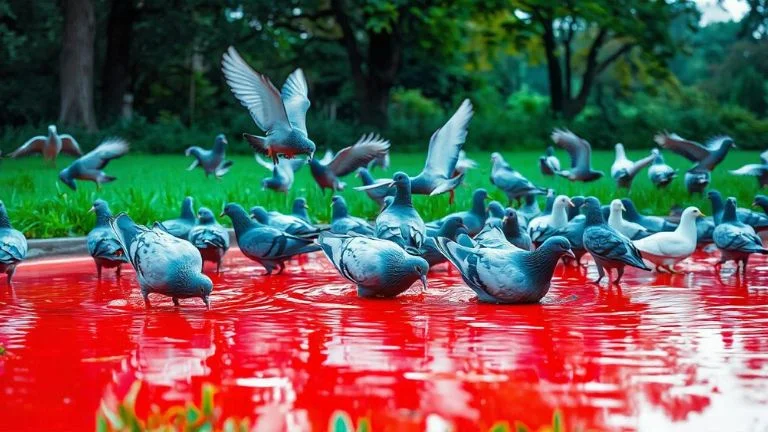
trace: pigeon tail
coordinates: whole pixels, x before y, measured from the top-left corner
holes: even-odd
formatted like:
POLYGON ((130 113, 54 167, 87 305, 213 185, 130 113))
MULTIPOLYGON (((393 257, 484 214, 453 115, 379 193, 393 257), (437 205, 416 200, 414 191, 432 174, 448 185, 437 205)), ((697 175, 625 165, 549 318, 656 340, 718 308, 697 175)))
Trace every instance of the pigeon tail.
POLYGON ((266 156, 271 156, 268 147, 266 143, 266 138, 257 136, 250 134, 244 133, 243 136, 252 148, 254 150, 266 156))
POLYGON ((223 162, 216 169, 214 173, 217 178, 219 178, 225 175, 230 169, 233 164, 233 161, 228 160, 223 162))

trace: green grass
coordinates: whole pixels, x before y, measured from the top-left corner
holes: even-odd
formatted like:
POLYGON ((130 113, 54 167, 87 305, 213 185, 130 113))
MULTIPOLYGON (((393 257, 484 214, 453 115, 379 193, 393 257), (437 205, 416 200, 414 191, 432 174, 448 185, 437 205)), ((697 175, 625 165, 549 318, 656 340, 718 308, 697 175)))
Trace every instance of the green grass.
MULTIPOLYGON (((113 162, 106 171, 119 179, 107 185, 98 193, 93 183, 79 182, 78 191, 72 192, 57 180, 58 170, 70 162, 70 158, 60 157, 57 169, 47 167, 39 157, 0 161, 0 198, 7 206, 12 222, 30 238, 40 238, 85 235, 92 226, 95 217, 87 211, 96 198, 106 199, 114 212, 127 211, 135 220, 146 223, 178 216, 180 202, 187 195, 195 196, 195 207, 206 206, 218 213, 225 202, 237 202, 248 208, 254 205, 263 205, 269 209, 288 210, 294 197, 303 196, 308 200, 311 215, 320 221, 328 221, 330 216, 330 195, 323 196, 306 167, 299 171, 293 188, 287 195, 261 190, 261 179, 269 174, 250 157, 232 156, 235 163, 230 173, 220 181, 205 177, 201 170, 185 171, 191 160, 182 156, 133 154, 113 162)), ((538 152, 505 152, 506 160, 535 183, 569 195, 595 195, 603 201, 625 196, 628 192, 616 190, 613 180, 607 177, 591 184, 573 183, 561 178, 542 177, 538 168, 538 152)), ((416 196, 415 204, 425 220, 432 220, 450 212, 468 208, 473 188, 485 187, 493 198, 505 203, 504 195, 489 183, 490 164, 488 153, 475 152, 469 155, 482 165, 468 174, 465 184, 457 192, 456 204, 449 207, 447 194, 439 197, 416 196)), ((699 205, 706 214, 711 211, 706 199, 688 198, 680 175, 667 190, 655 190, 644 172, 638 176, 632 190, 628 194, 642 211, 665 215, 672 205, 699 205)), ((736 196, 742 206, 747 206, 759 191, 755 178, 730 176, 726 170, 759 161, 757 152, 733 151, 713 175, 713 186, 727 196, 736 196)), ((351 188, 360 184, 359 179, 350 176, 345 179, 349 185, 343 193, 353 214, 374 219, 378 207, 362 192, 351 188)), ((419 154, 392 154, 392 166, 414 175, 423 168, 424 156, 419 154)), ((596 152, 593 156, 594 165, 608 174, 613 158, 613 152, 596 152)), ((687 160, 666 153, 667 162, 683 171, 690 166, 687 160)), ((395 168, 386 173, 375 171, 377 177, 390 177, 395 168)), ((645 153, 634 151, 629 154, 634 159, 645 153)), ((558 152, 562 162, 567 163, 566 154, 558 152)), ((225 217, 221 222, 229 224, 225 217)))

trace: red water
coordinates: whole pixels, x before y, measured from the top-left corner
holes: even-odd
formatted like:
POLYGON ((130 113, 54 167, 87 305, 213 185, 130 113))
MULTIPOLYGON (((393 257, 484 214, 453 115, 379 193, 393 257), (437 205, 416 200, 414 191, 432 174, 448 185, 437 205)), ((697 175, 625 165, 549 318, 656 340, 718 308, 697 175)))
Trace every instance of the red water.
POLYGON ((713 257, 682 265, 693 274, 668 276, 629 271, 622 291, 597 289, 574 271, 558 269, 552 290, 539 306, 495 306, 479 304, 457 275, 442 268, 430 273, 430 289, 424 296, 411 291, 393 300, 364 300, 317 254, 306 263, 290 265, 285 276, 261 277, 261 269, 237 253, 231 253, 222 277, 213 277, 212 311, 205 311, 200 300, 184 300, 177 310, 168 299, 156 298, 151 311, 145 311, 132 272, 126 272, 118 282, 111 273, 99 284, 90 259, 27 263, 18 269, 15 291, 0 283, 0 342, 7 351, 0 358, 0 430, 91 430, 100 400, 113 393, 121 397, 135 379, 144 381, 137 408, 145 413, 150 402, 164 407, 199 398, 201 384, 209 382, 220 388, 215 402, 226 415, 258 417, 267 412, 299 430, 325 430, 332 412, 340 408, 355 417, 368 416, 375 431, 423 430, 436 419, 454 424, 456 430, 487 430, 496 420, 521 421, 534 428, 549 424, 554 409, 560 409, 568 427, 610 430, 767 430, 768 414, 768 261, 756 259, 746 281, 728 274, 718 279, 712 269, 713 257))

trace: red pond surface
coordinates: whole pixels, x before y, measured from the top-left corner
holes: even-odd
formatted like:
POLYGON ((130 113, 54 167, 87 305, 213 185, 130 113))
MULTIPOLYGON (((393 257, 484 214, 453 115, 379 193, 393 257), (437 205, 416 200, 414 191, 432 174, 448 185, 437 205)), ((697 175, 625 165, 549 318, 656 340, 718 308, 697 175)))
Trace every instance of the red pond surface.
POLYGON ((374 431, 419 430, 446 421, 458 430, 487 430, 496 420, 521 421, 534 429, 549 424, 554 410, 559 409, 569 429, 580 427, 607 430, 767 430, 768 418, 768 261, 756 259, 746 281, 729 273, 718 279, 712 268, 714 258, 703 255, 682 265, 691 274, 671 276, 629 271, 621 291, 598 289, 573 270, 558 268, 552 289, 540 306, 496 306, 479 304, 456 272, 441 268, 430 273, 430 291, 422 295, 413 290, 391 301, 357 299, 352 286, 341 278, 320 254, 290 265, 285 276, 260 277, 261 269, 237 253, 229 255, 225 274, 214 278, 213 310, 205 311, 200 300, 184 300, 177 310, 168 299, 156 298, 153 309, 145 312, 132 271, 116 282, 113 273, 98 283, 90 259, 33 262, 19 267, 15 291, 0 283, 0 341, 7 351, 0 358, 0 430, 91 430, 100 401, 112 394, 122 397, 135 380, 143 381, 137 411, 146 413, 150 403, 164 407, 199 399, 201 385, 212 382, 219 390, 214 401, 224 414, 258 418, 268 411, 298 430, 325 430, 332 412, 340 408, 355 418, 368 416, 374 431))

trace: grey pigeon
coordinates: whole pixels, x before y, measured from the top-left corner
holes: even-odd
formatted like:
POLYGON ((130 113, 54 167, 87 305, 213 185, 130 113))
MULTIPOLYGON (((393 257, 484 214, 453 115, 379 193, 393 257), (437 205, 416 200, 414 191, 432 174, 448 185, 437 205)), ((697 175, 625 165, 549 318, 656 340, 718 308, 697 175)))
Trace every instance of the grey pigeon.
POLYGON ((567 195, 559 195, 554 201, 553 207, 550 214, 544 214, 531 220, 528 225, 528 232, 532 240, 536 244, 540 244, 549 237, 553 235, 556 230, 566 225, 568 221, 568 207, 574 207, 575 205, 567 195))
POLYGON ((488 216, 485 205, 485 201, 488 196, 486 189, 481 188, 474 191, 472 199, 472 206, 470 210, 453 213, 437 221, 433 221, 426 225, 428 229, 437 229, 449 218, 456 216, 461 217, 468 231, 470 236, 473 236, 482 230, 488 216))
POLYGON ((294 182, 295 172, 303 166, 306 162, 300 159, 280 159, 278 163, 274 164, 266 161, 257 154, 255 156, 256 161, 272 173, 271 177, 264 178, 262 181, 262 190, 269 189, 278 192, 288 192, 291 188, 294 182))
POLYGON ((536 186, 526 178, 519 172, 511 167, 504 159, 500 153, 496 152, 491 154, 492 168, 490 178, 491 183, 497 187, 505 193, 510 203, 514 200, 518 202, 527 195, 543 195, 547 193, 547 190, 536 186))
POLYGON ((21 157, 37 153, 41 154, 45 160, 49 161, 55 165, 56 159, 60 152, 77 157, 82 156, 82 152, 77 142, 71 135, 65 134, 58 134, 57 129, 55 125, 48 125, 48 136, 36 136, 30 139, 8 156, 11 158, 21 157))
POLYGON ((262 265, 266 271, 265 275, 271 275, 274 269, 278 268, 278 274, 282 273, 285 267, 284 262, 295 256, 320 250, 320 248, 313 240, 290 235, 279 229, 265 225, 251 219, 244 209, 239 204, 229 203, 224 208, 222 215, 227 215, 231 219, 239 247, 245 256, 262 265))
POLYGON ((746 176, 753 176, 757 179, 758 185, 762 188, 768 186, 768 150, 760 154, 761 164, 747 164, 736 170, 732 170, 728 171, 733 175, 746 176))
POLYGON ((111 160, 121 157, 129 151, 129 146, 127 142, 120 138, 108 138, 100 144, 95 149, 71 163, 69 166, 60 171, 59 175, 59 179, 73 190, 76 190, 75 180, 94 181, 99 190, 102 184, 114 181, 116 177, 107 175, 103 170, 111 160))
POLYGON ((629 238, 620 233, 606 223, 602 215, 599 201, 594 197, 587 197, 584 204, 586 220, 583 238, 584 247, 592 256, 595 261, 599 276, 595 283, 599 284, 605 275, 605 269, 609 272, 608 276, 610 281, 612 268, 617 270, 617 277, 613 284, 619 284, 623 275, 625 266, 627 265, 648 271, 652 270, 643 262, 641 254, 629 238))
POLYGON ((581 196, 574 196, 570 198, 573 205, 567 208, 567 217, 569 221, 581 214, 581 209, 585 201, 585 197, 581 196))
MULTIPOLYGON (((749 225, 757 232, 768 231, 768 216, 745 208, 736 208, 736 215, 738 220, 743 223, 749 225)), ((719 224, 722 220, 725 208, 721 194, 715 190, 709 190, 708 195, 712 205, 712 215, 716 224, 719 224)))
MULTIPOLYGON (((453 203, 454 197, 454 189, 460 185, 463 180, 464 174, 453 177, 460 151, 466 139, 468 126, 473 114, 473 109, 471 103, 467 98, 448 121, 431 136, 425 166, 421 173, 415 177, 409 178, 411 186, 411 193, 433 196, 448 192, 450 196, 449 203, 453 203)), ((386 183, 367 186, 356 187, 355 190, 364 190, 385 187, 386 183)))
POLYGON ((290 159, 297 155, 305 154, 312 160, 316 147, 314 142, 309 139, 306 126, 306 113, 310 106, 308 95, 308 88, 302 69, 297 69, 287 78, 280 93, 267 77, 253 70, 241 57, 233 47, 229 47, 222 60, 222 71, 232 92, 242 105, 247 108, 256 125, 265 132, 265 137, 248 134, 242 134, 254 150, 271 158, 276 166, 279 155, 290 159))
POLYGON ((756 195, 756 196, 752 204, 754 206, 760 207, 767 216, 768 214, 768 196, 762 195, 756 195))
POLYGON ((713 138, 703 145, 699 143, 685 139, 676 134, 669 134, 665 132, 657 134, 654 138, 655 142, 662 147, 670 150, 686 158, 696 164, 689 170, 692 172, 711 172, 724 160, 730 149, 736 147, 733 139, 727 136, 722 136, 713 138))
POLYGON ((460 175, 464 174, 471 169, 475 169, 478 165, 477 162, 467 157, 465 150, 460 150, 458 160, 455 167, 453 175, 454 178, 460 175))
POLYGON ((561 170, 560 160, 555 156, 555 152, 553 146, 548 146, 545 151, 545 154, 539 157, 539 165, 541 173, 546 176, 553 176, 561 170))
POLYGON ((218 134, 215 139, 213 148, 209 150, 202 149, 201 147, 195 146, 190 147, 185 150, 185 157, 193 156, 194 160, 187 170, 190 171, 199 166, 204 170, 206 177, 212 174, 217 178, 220 178, 228 172, 234 161, 225 160, 226 154, 226 147, 228 143, 226 137, 222 134, 218 134))
POLYGON ((702 195, 709 185, 711 181, 711 173, 708 171, 694 171, 688 170, 684 176, 684 183, 689 194, 690 195, 697 194, 702 195))
POLYGON ((309 206, 307 204, 306 199, 302 197, 299 197, 294 199, 292 206, 291 215, 296 217, 306 222, 311 224, 312 220, 308 213, 309 206))
POLYGON ((551 237, 539 248, 532 252, 509 248, 470 248, 444 238, 437 238, 438 247, 459 271, 464 281, 477 295, 481 302, 507 304, 539 302, 548 292, 557 262, 564 255, 573 255, 567 240, 561 237, 551 237))
POLYGON ((736 202, 735 198, 728 198, 725 204, 721 222, 717 224, 713 234, 714 243, 721 252, 721 258, 717 265, 718 270, 723 263, 730 261, 735 261, 737 266, 737 272, 739 269, 741 263, 744 274, 746 274, 749 256, 754 253, 768 255, 768 249, 764 248, 760 238, 752 227, 739 221, 736 213, 736 202))
MULTIPOLYGON (((524 204, 518 209, 518 214, 524 216, 528 221, 542 214, 537 200, 537 195, 531 194, 525 196, 524 200, 524 204)), ((552 193, 552 200, 554 200, 554 193, 552 193)))
POLYGON ((209 208, 201 207, 198 211, 198 223, 190 230, 188 239, 200 252, 203 262, 208 261, 216 264, 216 272, 220 273, 224 256, 230 247, 230 239, 228 231, 216 221, 214 213, 209 208))
POLYGON ((113 219, 109 223, 135 271, 147 309, 151 306, 149 298, 149 293, 158 293, 172 298, 175 305, 179 305, 178 298, 201 298, 207 307, 210 308, 209 297, 213 289, 213 282, 201 272, 203 262, 200 252, 190 242, 175 237, 167 233, 159 223, 152 228, 136 224, 133 220, 124 213, 113 219))
POLYGON ((357 285, 357 292, 360 297, 383 298, 393 297, 407 290, 416 280, 421 280, 425 291, 427 287, 427 275, 429 268, 427 261, 420 257, 408 254, 401 248, 389 241, 358 235, 350 235, 325 232, 319 237, 318 241, 324 253, 343 277, 357 285))
POLYGON ((585 140, 580 138, 570 131, 555 129, 550 137, 556 145, 564 149, 568 152, 571 162, 570 170, 562 170, 556 173, 572 181, 576 181, 589 182, 597 180, 604 175, 602 171, 596 171, 591 168, 591 145, 585 140))
POLYGON ((628 198, 625 198, 620 200, 624 207, 624 213, 623 215, 625 220, 636 223, 644 227, 649 231, 653 233, 665 231, 674 231, 678 225, 671 222, 662 217, 656 216, 649 216, 640 214, 637 210, 632 200, 628 198))
POLYGON ((20 231, 13 229, 4 203, 0 200, 0 273, 6 273, 7 277, 7 282, 10 287, 14 284, 12 280, 16 270, 17 265, 23 261, 26 256, 28 250, 28 246, 26 238, 20 231))
POLYGON ((162 224, 166 231, 175 237, 186 240, 189 236, 189 232, 193 226, 197 225, 198 221, 195 215, 193 204, 193 198, 189 196, 182 201, 181 210, 179 218, 172 219, 164 221, 162 224))
MULTIPOLYGON (((387 196, 394 196, 395 190, 394 188, 373 188, 365 190, 365 191, 368 196, 379 205, 380 209, 384 207, 384 201, 387 196)), ((359 168, 356 175, 361 179, 363 186, 370 186, 376 184, 390 183, 390 179, 374 179, 368 169, 364 168, 359 168)))
POLYGON ((503 217, 501 223, 498 227, 493 225, 487 224, 483 230, 475 236, 475 240, 481 245, 483 245, 483 237, 491 237, 495 238, 496 234, 495 229, 499 229, 506 241, 519 248, 525 250, 533 250, 533 245, 531 239, 525 228, 520 225, 518 216, 516 211, 511 208, 507 208, 503 217))
POLYGON ((339 179, 357 170, 364 167, 375 158, 384 154, 388 151, 390 145, 389 141, 383 139, 377 135, 371 134, 369 135, 364 135, 353 145, 344 148, 334 155, 330 162, 324 163, 316 159, 309 160, 309 166, 313 177, 323 192, 327 189, 334 191, 343 191, 346 184, 339 179))
POLYGON ((674 169, 670 166, 666 164, 663 157, 658 149, 651 149, 655 157, 651 165, 648 170, 648 176, 652 183, 658 188, 664 188, 670 184, 677 175, 678 170, 674 169))
POLYGON ((649 155, 637 161, 633 161, 627 158, 623 144, 617 143, 615 146, 615 160, 611 167, 611 176, 616 182, 618 187, 629 189, 633 181, 637 174, 652 163, 657 156, 653 152, 649 155))
POLYGON ((586 216, 581 214, 571 219, 564 227, 557 229, 554 235, 566 238, 569 242, 575 258, 564 256, 563 258, 564 264, 569 265, 571 262, 576 267, 582 266, 581 259, 587 252, 584 246, 583 236, 586 225, 586 216))
POLYGON ((458 216, 454 216, 447 219, 437 230, 430 233, 428 229, 428 236, 425 240, 422 247, 424 251, 421 256, 429 263, 430 267, 446 262, 447 260, 437 247, 436 238, 442 237, 454 240, 461 234, 468 234, 466 227, 463 223, 462 218, 458 216))
POLYGON ((97 269, 97 277, 101 279, 103 268, 116 268, 116 276, 120 276, 122 263, 129 263, 128 258, 120 243, 110 225, 112 214, 107 202, 98 198, 94 203, 89 212, 94 212, 96 216, 96 222, 95 226, 88 234, 86 238, 86 242, 89 253, 93 258, 97 269))
POLYGON ((281 230, 289 234, 301 237, 310 238, 316 238, 320 234, 321 230, 302 219, 292 215, 286 215, 276 212, 268 212, 261 206, 255 206, 250 209, 250 213, 253 219, 257 220, 260 224, 268 225, 281 230))
POLYGON ((332 199, 331 209, 332 208, 331 226, 330 231, 339 234, 344 234, 352 232, 368 236, 374 236, 375 231, 373 226, 365 220, 361 218, 349 215, 348 207, 344 198, 339 195, 335 195, 332 199))
POLYGON ((502 220, 505 215, 505 210, 501 203, 494 200, 489 203, 487 208, 487 212, 488 216, 485 222, 485 226, 492 226, 501 227, 502 220))
POLYGON ((404 172, 396 172, 389 186, 395 186, 397 190, 393 202, 380 213, 376 219, 375 232, 376 237, 394 242, 410 251, 419 250, 426 237, 426 227, 421 217, 414 207, 412 203, 410 178, 404 172))

